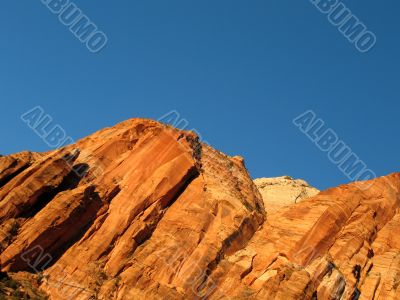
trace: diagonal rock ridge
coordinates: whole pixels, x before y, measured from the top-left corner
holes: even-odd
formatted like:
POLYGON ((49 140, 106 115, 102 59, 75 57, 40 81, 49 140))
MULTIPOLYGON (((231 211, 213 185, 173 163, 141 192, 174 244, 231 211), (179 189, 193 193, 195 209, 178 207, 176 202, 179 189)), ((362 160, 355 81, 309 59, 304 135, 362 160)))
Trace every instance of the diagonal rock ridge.
POLYGON ((252 180, 241 157, 230 157, 201 142, 195 133, 184 131, 147 119, 130 119, 112 127, 106 128, 63 148, 43 153, 24 152, 0 157, 0 264, 1 268, 0 295, 12 297, 13 293, 39 300, 47 294, 50 299, 313 299, 400 299, 400 173, 395 173, 367 182, 344 185, 320 192, 303 181, 285 177, 252 180))

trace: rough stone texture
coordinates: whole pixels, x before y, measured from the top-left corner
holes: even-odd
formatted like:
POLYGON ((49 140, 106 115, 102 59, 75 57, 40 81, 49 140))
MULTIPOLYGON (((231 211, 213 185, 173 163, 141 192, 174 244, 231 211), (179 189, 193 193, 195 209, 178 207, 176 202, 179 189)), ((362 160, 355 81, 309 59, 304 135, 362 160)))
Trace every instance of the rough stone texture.
POLYGON ((314 196, 319 193, 319 190, 310 186, 308 183, 303 180, 299 179, 294 179, 288 176, 282 176, 284 177, 268 178, 263 178, 255 179, 254 182, 259 190, 262 196, 264 202, 264 206, 267 208, 268 214, 274 213, 283 207, 292 205, 298 203, 303 200, 308 198, 314 196))
POLYGON ((41 154, 37 153, 33 153, 25 151, 26 152, 17 153, 12 155, 6 156, 0 156, 0 186, 5 185, 10 179, 18 174, 28 167, 40 158, 41 154))
POLYGON ((25 154, 18 164, 11 162, 17 157, 0 157, 0 174, 8 172, 0 189, 1 269, 12 277, 21 277, 36 274, 41 287, 53 299, 325 299, 400 299, 400 174, 394 174, 365 183, 354 183, 330 189, 308 198, 316 191, 303 182, 287 178, 269 179, 268 192, 275 189, 275 193, 262 196, 248 174, 241 157, 229 157, 200 142, 194 133, 180 131, 150 120, 132 119, 110 128, 104 129, 67 147, 44 154, 25 154), (304 186, 307 196, 300 200, 304 186), (279 186, 285 182, 286 193, 279 186))

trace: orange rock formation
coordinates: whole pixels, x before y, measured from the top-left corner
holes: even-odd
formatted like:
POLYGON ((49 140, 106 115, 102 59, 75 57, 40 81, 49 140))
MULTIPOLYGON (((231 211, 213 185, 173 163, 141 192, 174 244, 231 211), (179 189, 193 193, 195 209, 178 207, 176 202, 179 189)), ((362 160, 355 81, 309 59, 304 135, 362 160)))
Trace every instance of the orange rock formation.
POLYGON ((394 174, 363 184, 353 183, 328 190, 296 203, 290 201, 269 213, 268 201, 263 200, 240 158, 228 156, 200 142, 194 133, 181 131, 150 120, 133 119, 102 130, 67 147, 41 154, 26 152, 0 158, 0 253, 1 270, 11 276, 28 272, 37 276, 41 288, 52 299, 325 299, 400 299, 400 174, 394 174))

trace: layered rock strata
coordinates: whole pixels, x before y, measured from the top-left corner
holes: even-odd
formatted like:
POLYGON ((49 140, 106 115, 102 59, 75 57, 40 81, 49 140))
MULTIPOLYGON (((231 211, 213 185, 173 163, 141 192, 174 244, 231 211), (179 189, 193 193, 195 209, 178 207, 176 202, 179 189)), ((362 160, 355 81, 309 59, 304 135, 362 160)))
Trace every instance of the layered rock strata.
POLYGON ((150 120, 133 119, 100 131, 69 146, 42 154, 26 152, 0 158, 0 255, 1 271, 12 277, 23 274, 37 277, 41 289, 54 299, 400 299, 400 214, 400 174, 394 174, 362 184, 353 183, 319 193, 303 182, 280 178, 289 182, 290 193, 276 192, 281 202, 273 200, 270 191, 265 194, 260 182, 253 183, 240 157, 230 157, 200 142, 194 133, 181 131, 150 120))

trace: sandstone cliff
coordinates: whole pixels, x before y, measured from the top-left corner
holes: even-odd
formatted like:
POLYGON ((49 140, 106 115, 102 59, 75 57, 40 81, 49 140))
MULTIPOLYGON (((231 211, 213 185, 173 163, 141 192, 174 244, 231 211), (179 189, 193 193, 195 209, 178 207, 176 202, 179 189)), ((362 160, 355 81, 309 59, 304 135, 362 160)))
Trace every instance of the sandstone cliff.
POLYGON ((255 179, 254 182, 259 190, 262 196, 264 202, 264 206, 267 208, 268 214, 274 213, 280 209, 285 206, 289 206, 316 195, 320 192, 315 188, 310 186, 308 183, 303 180, 299 179, 294 179, 288 176, 282 176, 284 177, 268 178, 263 178, 255 179))
POLYGON ((228 156, 200 142, 195 134, 177 130, 150 120, 133 119, 102 130, 65 148, 42 154, 27 152, 0 158, 0 269, 12 278, 34 276, 41 289, 54 299, 400 299, 400 195, 400 174, 393 174, 365 184, 351 184, 328 190, 313 196, 316 191, 305 185, 307 197, 299 201, 305 194, 292 193, 278 206, 268 195, 263 198, 248 174, 241 158, 228 156))

